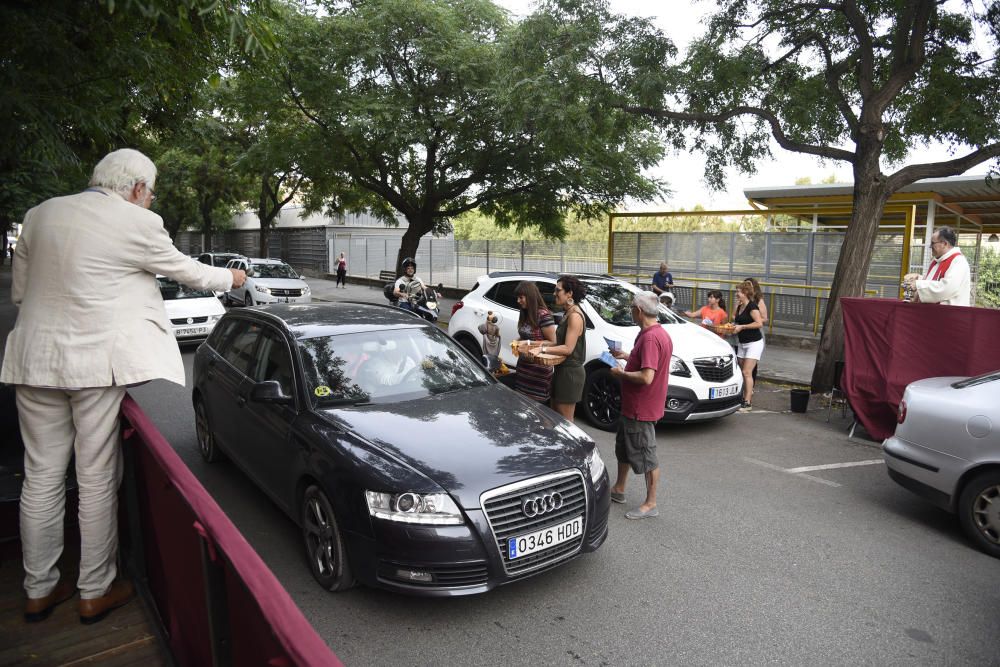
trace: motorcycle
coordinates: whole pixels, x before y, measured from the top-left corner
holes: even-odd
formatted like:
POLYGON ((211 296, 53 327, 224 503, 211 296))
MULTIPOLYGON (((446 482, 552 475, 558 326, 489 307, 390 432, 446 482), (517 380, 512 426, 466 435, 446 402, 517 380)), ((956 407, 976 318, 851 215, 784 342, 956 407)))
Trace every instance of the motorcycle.
MULTIPOLYGON (((411 283, 412 287, 407 287, 409 307, 407 309, 430 322, 434 323, 438 321, 440 310, 439 304, 440 292, 444 287, 440 284, 434 289, 418 284, 411 283)), ((393 305, 403 308, 394 293, 395 283, 386 283, 383 289, 384 296, 393 305)))

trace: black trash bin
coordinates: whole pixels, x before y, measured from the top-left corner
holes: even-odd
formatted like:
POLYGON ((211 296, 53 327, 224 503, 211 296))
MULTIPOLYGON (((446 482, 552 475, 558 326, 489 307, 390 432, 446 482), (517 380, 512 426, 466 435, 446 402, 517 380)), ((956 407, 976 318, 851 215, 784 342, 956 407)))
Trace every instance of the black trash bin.
POLYGON ((792 389, 790 393, 791 403, 791 411, 797 413, 804 413, 807 411, 810 395, 810 391, 806 389, 792 389))

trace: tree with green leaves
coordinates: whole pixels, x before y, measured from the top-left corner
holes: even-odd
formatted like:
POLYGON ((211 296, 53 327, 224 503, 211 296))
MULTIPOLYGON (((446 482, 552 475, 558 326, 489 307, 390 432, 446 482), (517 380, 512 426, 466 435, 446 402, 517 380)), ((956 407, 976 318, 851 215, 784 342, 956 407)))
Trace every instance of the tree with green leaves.
POLYGON ((282 61, 276 51, 246 55, 235 68, 232 75, 219 84, 215 97, 219 116, 225 121, 240 152, 235 167, 253 183, 253 192, 249 200, 254 206, 260 224, 259 257, 269 257, 269 232, 273 228, 282 209, 296 198, 305 198, 309 195, 310 184, 301 167, 302 149, 299 144, 306 121, 299 110, 285 94, 283 80, 278 69, 282 61))
POLYGON ((588 218, 600 215, 628 197, 647 202, 663 193, 662 185, 640 173, 657 162, 663 152, 648 121, 598 103, 593 94, 603 90, 576 68, 586 54, 573 42, 575 27, 531 20, 515 25, 490 0, 373 0, 361 3, 325 2, 325 16, 301 13, 288 22, 279 35, 287 61, 284 78, 289 97, 311 123, 302 164, 313 185, 312 205, 321 200, 334 210, 369 210, 388 224, 395 224, 397 212, 409 222, 397 258, 414 255, 424 234, 450 231, 452 219, 476 208, 506 228, 540 227, 548 237, 561 237, 565 212, 574 210, 588 218))
POLYGON ((1000 308, 1000 250, 990 246, 984 250, 980 260, 977 275, 977 285, 976 298, 977 304, 983 307, 1000 308))
POLYGON ((674 46, 648 23, 636 31, 604 78, 621 93, 616 107, 660 123, 675 147, 692 145, 708 156, 706 175, 710 183, 721 187, 727 165, 751 174, 759 160, 770 159, 770 138, 784 149, 853 165, 853 213, 836 269, 812 382, 814 392, 830 389, 835 361, 842 357, 843 329, 839 297, 862 296, 884 205, 895 191, 920 179, 957 175, 1000 156, 1000 66, 998 55, 1000 2, 923 0, 839 0, 722 0, 709 20, 706 34, 692 43, 680 63, 674 64, 674 46), (956 157, 941 162, 901 164, 931 141, 953 145, 956 157))
POLYGON ((157 199, 153 207, 164 219, 166 229, 173 237, 181 228, 195 228, 203 235, 207 244, 215 231, 227 228, 233 216, 253 194, 257 181, 237 168, 237 162, 242 154, 242 148, 237 142, 231 129, 215 116, 208 113, 199 113, 184 124, 183 130, 172 135, 163 152, 155 155, 155 161, 158 165, 157 199))
POLYGON ((216 75, 236 49, 262 49, 274 45, 267 22, 271 0, 109 0, 81 2, 77 0, 45 0, 41 2, 6 2, 0 5, 0 22, 5 27, 0 84, 4 93, 0 98, 0 234, 22 219, 25 211, 46 198, 84 188, 93 165, 110 150, 129 145, 151 153, 160 136, 173 130, 191 113, 195 103, 193 95, 202 82, 216 75))

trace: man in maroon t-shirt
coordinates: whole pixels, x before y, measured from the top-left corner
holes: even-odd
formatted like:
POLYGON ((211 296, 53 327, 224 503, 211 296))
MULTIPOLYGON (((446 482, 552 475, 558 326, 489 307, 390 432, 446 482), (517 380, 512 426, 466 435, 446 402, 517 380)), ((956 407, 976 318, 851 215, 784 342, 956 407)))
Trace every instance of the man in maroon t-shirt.
POLYGON ((651 291, 635 295, 632 305, 632 318, 641 327, 630 354, 617 351, 612 353, 616 358, 627 360, 625 368, 615 367, 611 369, 611 374, 621 380, 621 416, 616 437, 617 479, 611 490, 611 500, 620 503, 626 502, 624 493, 629 470, 645 476, 647 491, 645 502, 637 509, 625 513, 626 519, 642 519, 657 516, 656 497, 659 469, 656 453, 655 424, 662 418, 667 392, 672 350, 672 342, 668 333, 658 322, 658 299, 651 291))

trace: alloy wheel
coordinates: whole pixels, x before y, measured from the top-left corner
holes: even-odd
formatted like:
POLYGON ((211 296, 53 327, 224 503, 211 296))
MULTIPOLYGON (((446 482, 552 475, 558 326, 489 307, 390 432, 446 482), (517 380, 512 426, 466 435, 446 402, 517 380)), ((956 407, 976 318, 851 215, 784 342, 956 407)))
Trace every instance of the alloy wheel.
POLYGON ((1000 547, 1000 483, 983 489, 972 502, 972 519, 975 526, 986 540, 1000 547))

